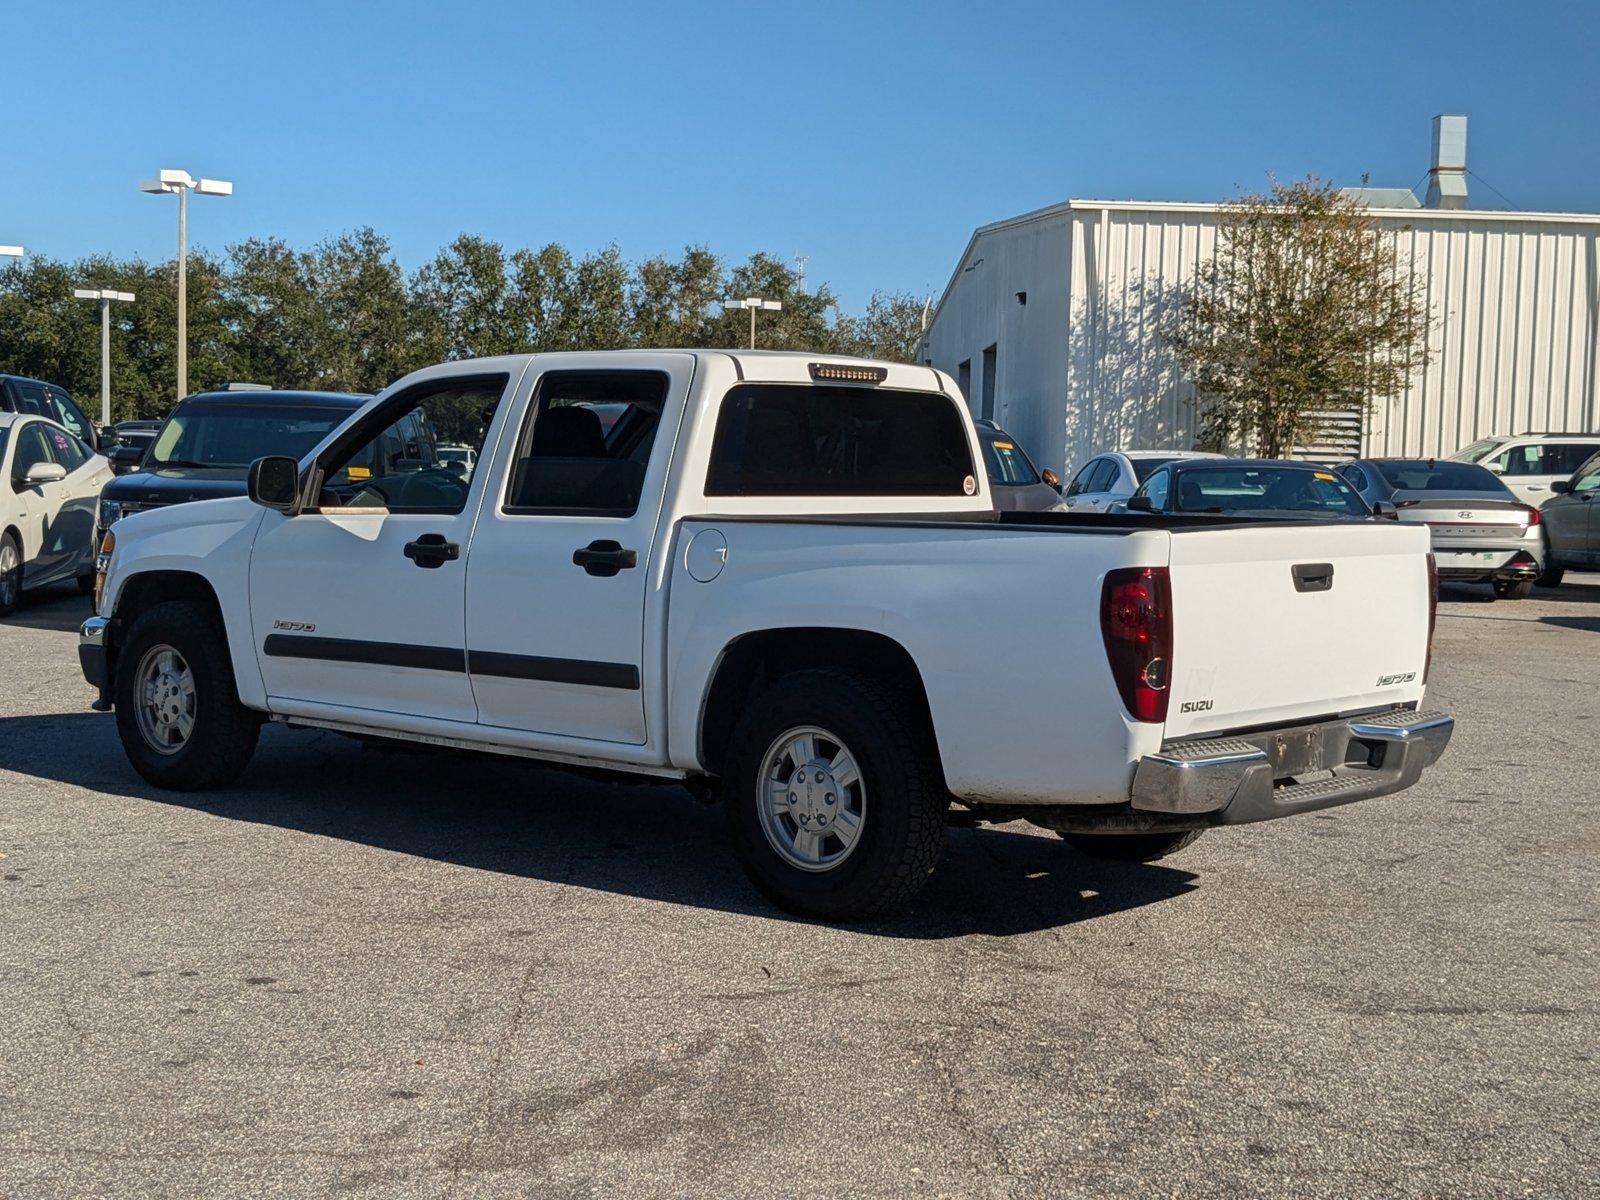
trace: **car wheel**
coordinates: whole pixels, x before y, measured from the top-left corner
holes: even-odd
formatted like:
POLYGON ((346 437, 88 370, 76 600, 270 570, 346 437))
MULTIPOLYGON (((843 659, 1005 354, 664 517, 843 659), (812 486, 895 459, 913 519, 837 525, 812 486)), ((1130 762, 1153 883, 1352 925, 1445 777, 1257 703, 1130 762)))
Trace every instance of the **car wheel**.
POLYGON ((118 733, 128 757, 139 774, 155 786, 180 791, 203 790, 224 786, 238 777, 251 758, 259 736, 261 716, 239 704, 225 634, 217 617, 207 608, 189 601, 170 601, 156 605, 135 618, 118 653, 113 689, 118 733))
POLYGON ((0 539, 0 616, 8 615, 14 611, 20 598, 22 579, 22 564, 20 548, 14 535, 7 531, 0 539))
POLYGON ((1531 580, 1518 580, 1516 581, 1496 581, 1493 586, 1495 594, 1498 598, 1507 599, 1520 599, 1528 597, 1531 593, 1535 582, 1531 580))
POLYGON ((1554 563, 1547 557, 1545 567, 1537 582, 1537 586, 1544 588, 1556 588, 1560 586, 1563 580, 1565 572, 1564 568, 1554 563))
POLYGON ((1165 833, 1059 833, 1060 837, 1074 849, 1091 857, 1122 862, 1149 862, 1159 860, 1186 848, 1199 838, 1203 830, 1195 829, 1165 833))
POLYGON ((924 885, 940 860, 948 801, 931 733, 904 693, 870 674, 840 669, 814 669, 783 676, 753 701, 733 733, 723 778, 725 808, 736 853, 754 885, 779 907, 803 916, 846 922, 883 915, 907 903, 924 885))

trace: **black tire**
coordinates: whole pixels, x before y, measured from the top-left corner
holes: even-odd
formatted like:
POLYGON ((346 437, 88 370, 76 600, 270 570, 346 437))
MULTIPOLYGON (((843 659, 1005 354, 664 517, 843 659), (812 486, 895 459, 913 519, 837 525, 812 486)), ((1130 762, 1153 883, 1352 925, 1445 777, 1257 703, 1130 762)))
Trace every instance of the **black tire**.
POLYGON ((135 617, 118 651, 113 692, 118 732, 130 762, 144 779, 161 788, 182 791, 198 791, 222 787, 234 781, 249 763, 259 736, 261 716, 239 704, 225 633, 217 616, 205 605, 177 599, 158 604, 135 617), (142 729, 136 706, 137 676, 148 655, 162 646, 175 650, 190 672, 193 685, 192 730, 178 749, 167 752, 158 751, 142 729))
POLYGON ((754 699, 733 731, 722 781, 724 805, 736 853, 754 885, 777 906, 802 916, 834 921, 855 921, 885 915, 907 903, 925 885, 941 858, 948 801, 933 739, 925 718, 900 690, 871 675, 846 669, 813 669, 786 675, 754 699), (777 852, 765 829, 760 797, 769 751, 785 732, 812 725, 832 733, 857 761, 864 793, 861 823, 853 848, 833 867, 812 872, 793 865, 777 852))
POLYGON ((1495 594, 1497 598, 1514 600, 1526 598, 1531 594, 1534 584, 1534 580, 1518 580, 1514 581, 1495 581, 1493 585, 1495 594))
POLYGON ((11 560, 15 565, 0 577, 0 617, 10 615, 15 609, 20 600, 22 583, 22 558, 21 547, 15 536, 9 531, 0 536, 0 561, 11 560))
POLYGON ((1546 565, 1541 575, 1537 581, 1537 586, 1544 588, 1556 588, 1561 586, 1565 573, 1564 568, 1551 562, 1547 559, 1546 565))
POLYGON ((1059 833, 1060 837, 1075 850, 1094 858, 1125 862, 1152 862, 1176 853, 1190 845, 1200 837, 1204 830, 1195 829, 1163 833, 1059 833))

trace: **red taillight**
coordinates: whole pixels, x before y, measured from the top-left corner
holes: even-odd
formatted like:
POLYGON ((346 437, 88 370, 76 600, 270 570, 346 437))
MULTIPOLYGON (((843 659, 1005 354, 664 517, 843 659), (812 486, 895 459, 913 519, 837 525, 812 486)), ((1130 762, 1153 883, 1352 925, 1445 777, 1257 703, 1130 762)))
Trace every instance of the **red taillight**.
POLYGON ((1526 525, 1530 528, 1541 525, 1542 518, 1540 510, 1530 506, 1526 510, 1530 516, 1526 525))
POLYGON ((1167 567, 1134 567, 1109 571, 1103 586, 1101 608, 1102 631, 1111 671, 1127 710, 1137 721, 1160 722, 1166 719, 1172 664, 1172 611, 1169 573, 1167 567))
POLYGON ((1428 594, 1428 637, 1423 676, 1423 682, 1426 683, 1431 667, 1431 657, 1435 631, 1438 594, 1438 577, 1435 556, 1430 553, 1426 555, 1428 594))

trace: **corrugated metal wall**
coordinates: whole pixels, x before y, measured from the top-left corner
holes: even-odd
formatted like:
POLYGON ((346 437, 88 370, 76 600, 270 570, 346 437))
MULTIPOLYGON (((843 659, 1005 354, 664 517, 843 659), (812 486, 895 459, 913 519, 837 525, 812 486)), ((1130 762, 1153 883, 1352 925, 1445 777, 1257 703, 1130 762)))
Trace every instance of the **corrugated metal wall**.
MULTIPOLYGON (((1432 314, 1432 359, 1401 396, 1380 400, 1365 420, 1366 453, 1445 455, 1491 432, 1600 430, 1600 352, 1600 276, 1596 264, 1600 217, 1542 214, 1411 211, 1379 214, 1403 261, 1424 282, 1432 314)), ((1070 464, 1112 446, 1187 447, 1196 428, 1188 388, 1158 332, 1215 243, 1215 208, 1208 205, 1075 202, 1062 219, 1070 225, 1070 325, 1065 417, 1066 460, 1070 464)))

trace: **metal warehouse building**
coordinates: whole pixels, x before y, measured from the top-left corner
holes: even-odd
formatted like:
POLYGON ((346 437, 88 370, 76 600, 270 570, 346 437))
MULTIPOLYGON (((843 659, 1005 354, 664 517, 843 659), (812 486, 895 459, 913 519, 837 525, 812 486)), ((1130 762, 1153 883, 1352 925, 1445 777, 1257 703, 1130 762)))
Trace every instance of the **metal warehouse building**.
MULTIPOLYGON (((1024 443, 1043 465, 1063 470, 1109 448, 1189 448, 1196 432, 1191 388, 1178 371, 1159 331, 1216 242, 1218 204, 1075 199, 980 228, 973 234, 926 330, 923 358, 957 377, 975 415, 993 417, 1024 443)), ((1432 358, 1401 395, 1381 399, 1365 417, 1355 411, 1336 417, 1326 444, 1306 449, 1323 455, 1446 455, 1490 433, 1600 431, 1600 269, 1596 269, 1600 215, 1465 209, 1466 196, 1465 117, 1435 119, 1433 176, 1425 208, 1405 189, 1364 189, 1364 197, 1385 235, 1398 241, 1399 260, 1424 282, 1432 315, 1432 358)))

